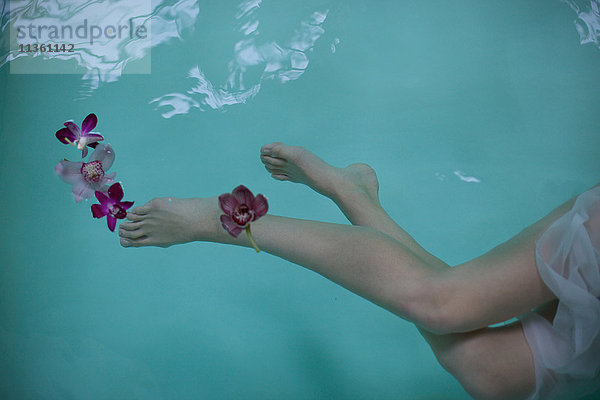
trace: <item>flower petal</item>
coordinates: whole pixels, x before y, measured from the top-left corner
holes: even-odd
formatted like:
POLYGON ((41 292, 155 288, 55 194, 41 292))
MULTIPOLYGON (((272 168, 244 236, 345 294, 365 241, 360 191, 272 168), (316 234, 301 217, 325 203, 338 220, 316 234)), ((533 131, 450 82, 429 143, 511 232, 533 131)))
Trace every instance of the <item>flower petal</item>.
POLYGON ((107 195, 102 192, 98 191, 96 191, 95 194, 96 197, 103 207, 107 207, 108 205, 113 203, 107 196, 107 195))
MULTIPOLYGON (((116 175, 116 173, 110 173, 112 174, 105 175, 101 183, 101 186, 104 187, 104 185, 111 185, 114 183, 114 179, 116 175)), ((106 189, 100 191, 107 192, 108 188, 108 186, 106 186, 106 189)))
POLYGON ((124 195, 123 190, 121 184, 117 182, 117 183, 113 184, 108 190, 108 195, 113 201, 118 202, 122 199, 124 195))
POLYGON ((72 184, 76 183, 83 180, 83 177, 81 173, 82 162, 73 162, 66 160, 64 160, 59 162, 55 168, 55 172, 61 179, 67 183, 72 184))
POLYGON ((95 114, 91 113, 90 113, 84 120, 82 124, 82 131, 84 134, 91 131, 96 126, 97 122, 97 118, 95 114))
POLYGON ((101 161, 104 172, 108 171, 114 162, 115 156, 114 152, 110 144, 98 144, 95 149, 90 158, 89 162, 94 161, 101 161))
POLYGON ((255 198, 253 203, 252 206, 253 211, 254 209, 254 214, 253 221, 263 216, 267 213, 268 209, 268 202, 266 198, 266 197, 261 194, 258 194, 255 198))
POLYGON ((108 210, 104 210, 100 204, 94 204, 91 206, 91 210, 94 218, 100 218, 104 217, 107 213, 108 210))
POLYGON ((234 196, 230 193, 226 193, 219 196, 219 203, 221 210, 227 214, 227 215, 231 215, 235 209, 238 204, 238 202, 234 196))
POLYGON ((104 140, 104 138, 102 135, 93 133, 83 133, 81 138, 85 138, 85 144, 89 146, 94 143, 97 142, 104 140))
POLYGON ((127 210, 132 207, 132 205, 135 203, 131 201, 126 201, 124 202, 120 202, 121 207, 125 210, 127 210))
MULTIPOLYGON (((107 191, 108 193, 109 186, 101 184, 94 184, 93 187, 94 190, 100 192, 106 196, 108 199, 107 195, 107 191)), ((111 199, 107 200, 112 203, 113 203, 111 199)))
POLYGON ((253 204, 254 196, 250 190, 246 187, 244 185, 240 185, 234 189, 232 193, 232 194, 240 204, 245 204, 249 207, 253 204))
POLYGON ((234 237, 238 237, 241 232, 242 232, 243 228, 239 227, 231 218, 229 215, 220 215, 220 220, 224 229, 231 235, 234 237))
POLYGON ((71 121, 68 121, 63 124, 69 129, 78 139, 81 135, 81 131, 79 127, 71 121))
POLYGON ((56 136, 59 141, 65 144, 70 144, 69 141, 72 143, 78 138, 76 136, 70 129, 66 128, 62 128, 56 132, 56 136))
POLYGON ((82 158, 85 158, 87 156, 88 152, 87 146, 86 148, 85 146, 82 150, 82 158))
POLYGON ((88 199, 93 196, 94 191, 86 182, 82 180, 82 181, 74 184, 72 188, 72 192, 74 196, 76 202, 80 202, 82 200, 88 199))
POLYGON ((110 229, 113 233, 115 228, 117 219, 111 215, 107 215, 107 224, 109 229, 110 229))

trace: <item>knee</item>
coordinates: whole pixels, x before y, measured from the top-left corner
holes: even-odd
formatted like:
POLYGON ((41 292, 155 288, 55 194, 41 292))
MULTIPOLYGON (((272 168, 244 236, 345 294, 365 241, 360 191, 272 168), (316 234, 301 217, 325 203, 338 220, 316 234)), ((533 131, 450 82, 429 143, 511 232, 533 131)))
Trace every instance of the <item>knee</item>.
POLYGON ((421 316, 417 318, 416 325, 436 335, 445 335, 465 332, 469 331, 461 313, 441 304, 440 307, 435 310, 424 311, 421 316))
POLYGON ((473 315, 472 308, 463 306, 460 301, 456 300, 462 295, 456 290, 452 289, 452 286, 445 283, 447 280, 447 272, 441 272, 425 279, 416 286, 411 302, 412 306, 410 312, 409 319, 419 327, 434 334, 441 335, 471 331, 482 328, 484 326, 478 326, 473 319, 473 315))

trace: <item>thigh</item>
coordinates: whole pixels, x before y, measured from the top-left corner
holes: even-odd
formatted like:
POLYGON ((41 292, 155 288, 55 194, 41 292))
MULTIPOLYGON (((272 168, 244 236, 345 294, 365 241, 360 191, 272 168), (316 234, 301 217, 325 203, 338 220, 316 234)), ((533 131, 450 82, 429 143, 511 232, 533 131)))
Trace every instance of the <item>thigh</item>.
POLYGON ((513 238, 472 260, 444 271, 434 277, 433 290, 442 295, 447 312, 458 323, 453 332, 466 332, 501 322, 525 313, 555 299, 554 294, 546 287, 538 273, 535 252, 536 241, 545 230, 557 219, 571 209, 575 199, 571 199, 537 222, 525 229, 513 238))
POLYGON ((526 398, 535 389, 535 373, 533 357, 524 335, 520 321, 509 325, 495 328, 487 328, 472 332, 443 335, 436 335, 425 331, 421 332, 430 345, 440 364, 457 379, 468 393, 475 398, 486 398, 517 399, 526 398))

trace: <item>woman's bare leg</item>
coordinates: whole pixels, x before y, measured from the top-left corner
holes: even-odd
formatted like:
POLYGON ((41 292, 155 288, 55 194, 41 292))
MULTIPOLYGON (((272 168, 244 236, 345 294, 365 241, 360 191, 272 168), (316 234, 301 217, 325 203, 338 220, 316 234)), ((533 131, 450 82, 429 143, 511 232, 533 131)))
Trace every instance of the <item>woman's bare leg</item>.
MULTIPOLYGON (((524 398, 534 389, 535 377, 531 353, 519 321, 507 326, 481 329, 473 332, 457 334, 437 335, 420 328, 420 332, 428 342, 441 364, 460 381, 467 391, 477 398, 488 398, 496 396, 503 398, 524 398)), ((381 206, 378 196, 379 185, 374 170, 365 164, 354 164, 342 169, 332 167, 311 153, 302 148, 273 143, 262 147, 261 158, 265 166, 275 179, 303 183, 330 198, 337 204, 352 224, 371 227, 377 229, 410 247, 412 251, 440 269, 451 268, 446 264, 427 253, 411 236, 393 221, 381 206)), ((556 306, 553 301, 539 310, 551 320, 556 306)))

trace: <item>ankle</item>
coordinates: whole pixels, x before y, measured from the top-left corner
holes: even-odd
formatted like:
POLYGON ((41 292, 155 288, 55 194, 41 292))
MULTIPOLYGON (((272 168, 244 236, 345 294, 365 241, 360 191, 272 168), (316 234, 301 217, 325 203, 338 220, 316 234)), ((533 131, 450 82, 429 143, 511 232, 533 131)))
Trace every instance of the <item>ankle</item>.
POLYGON ((351 210, 361 211, 366 209, 371 210, 383 210, 376 195, 375 198, 366 188, 360 185, 351 185, 345 184, 340 186, 334 185, 332 189, 332 195, 328 196, 339 206, 351 210))
POLYGON ((213 197, 211 198, 197 198, 198 205, 195 226, 194 241, 223 242, 224 235, 225 231, 220 222, 220 215, 223 213, 219 206, 218 197, 213 197))

